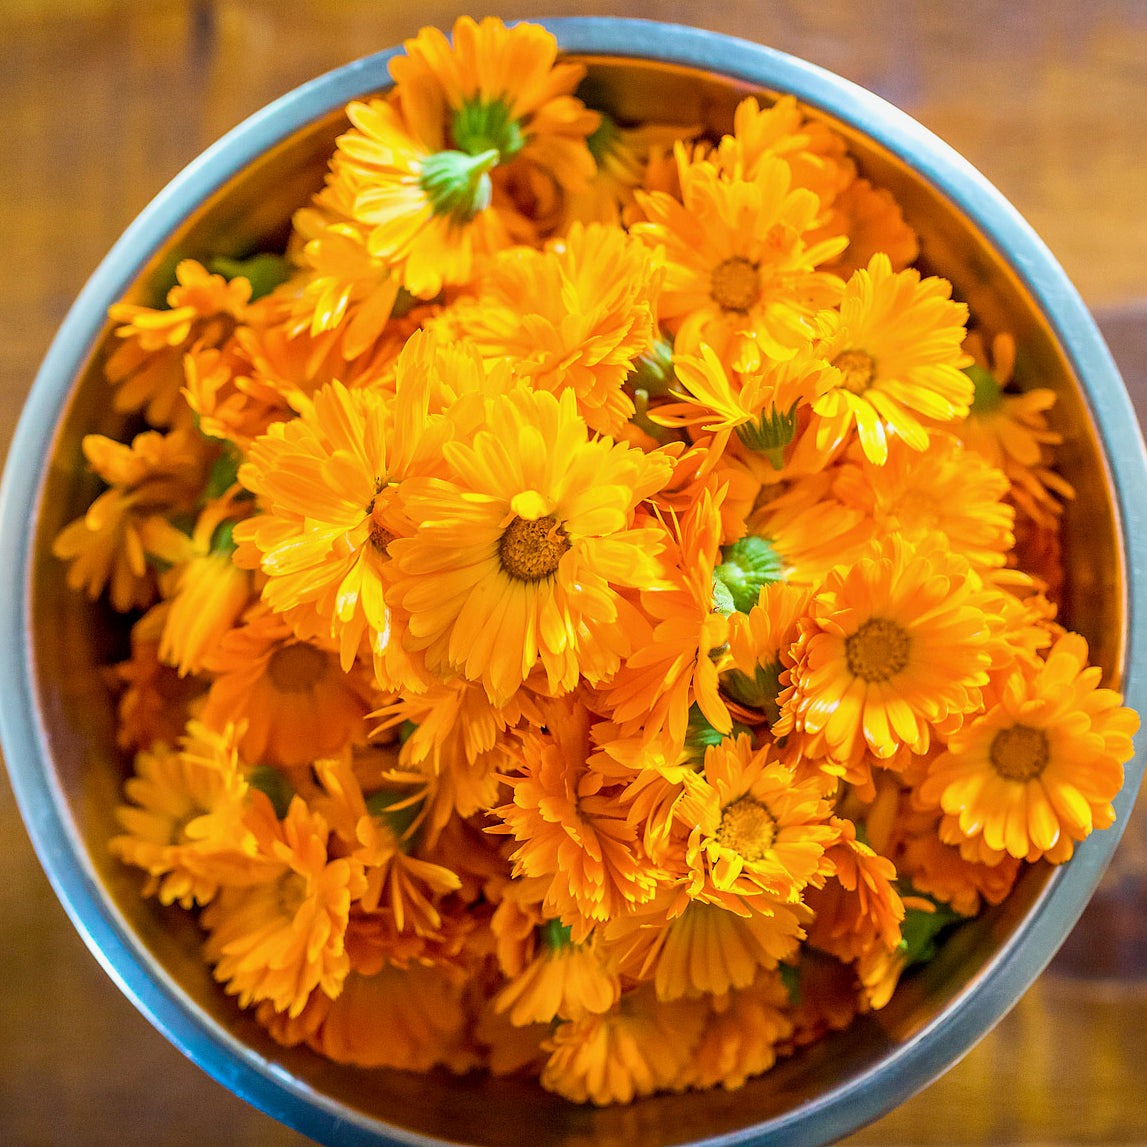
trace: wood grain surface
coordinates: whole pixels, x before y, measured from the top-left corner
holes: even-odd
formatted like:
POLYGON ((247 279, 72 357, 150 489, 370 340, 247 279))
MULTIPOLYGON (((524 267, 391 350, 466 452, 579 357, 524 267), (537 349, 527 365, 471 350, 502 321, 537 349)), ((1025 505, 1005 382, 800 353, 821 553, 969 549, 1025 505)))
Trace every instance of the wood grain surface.
MULTIPOLYGON (((6 450, 21 404, 51 337, 86 278, 137 212, 204 147, 265 103, 318 73, 411 36, 424 22, 450 26, 460 7, 436 0, 0 0, 0 455, 6 450)), ((1129 0, 685 0, 541 0, 491 8, 506 19, 542 15, 630 15, 699 25, 771 45, 836 71, 890 99, 953 145, 999 187, 1041 234, 1095 312, 1120 362, 1142 421, 1147 407, 1147 3, 1129 0)), ((13 1147, 180 1147, 297 1147, 309 1141, 234 1097, 172 1048, 124 998, 81 941, 58 904, 28 843, 5 776, 0 773, 0 1144, 13 1147)), ((911 1101, 845 1142, 859 1146, 1147 1144, 1147 830, 1139 810, 1095 901, 1060 956, 1001 1024, 955 1068, 911 1101)))

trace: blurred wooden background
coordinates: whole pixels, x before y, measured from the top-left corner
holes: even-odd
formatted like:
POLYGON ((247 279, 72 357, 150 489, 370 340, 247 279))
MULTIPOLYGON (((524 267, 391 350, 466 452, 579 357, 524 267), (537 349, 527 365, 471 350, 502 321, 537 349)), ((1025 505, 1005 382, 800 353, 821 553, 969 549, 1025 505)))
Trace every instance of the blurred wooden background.
MULTIPOLYGON (((0 0, 0 450, 3 454, 39 361, 81 285, 135 214, 198 152, 263 104, 319 73, 408 37, 426 22, 448 27, 464 8, 439 0, 0 0)), ((766 43, 836 71, 890 99, 956 147, 1009 197, 1043 237, 1093 309, 1124 371, 1142 421, 1147 411, 1147 5, 1139 0, 715 0, 702 5, 685 0, 512 0, 474 16, 629 15, 699 25, 766 43)), ((14 1147, 180 1147, 299 1147, 308 1141, 235 1098, 180 1055, 124 999, 71 928, 29 846, 5 776, 0 776, 0 1143, 14 1147)), ((1096 902, 1051 968, 996 1030, 958 1066, 916 1098, 846 1141, 853 1145, 1020 1145, 1147 1144, 1147 833, 1140 810, 1096 902)))

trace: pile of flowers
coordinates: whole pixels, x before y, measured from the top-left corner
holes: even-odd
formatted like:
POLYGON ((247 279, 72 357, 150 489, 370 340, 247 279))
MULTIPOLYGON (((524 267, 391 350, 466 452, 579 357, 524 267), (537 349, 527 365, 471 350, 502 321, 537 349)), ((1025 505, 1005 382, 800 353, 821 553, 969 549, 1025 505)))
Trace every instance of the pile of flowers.
POLYGON ((116 408, 139 423, 127 442, 90 434, 82 452, 107 489, 55 541, 72 586, 130 616, 130 655, 110 668, 121 748, 134 759, 112 851, 146 874, 144 894, 197 913, 214 977, 280 1041, 361 1066, 530 1073, 568 1099, 608 1105, 660 1090, 738 1086, 783 1056, 887 1002, 904 970, 930 957, 946 929, 1007 897, 1023 864, 1067 861, 1076 842, 1109 823, 1139 719, 1089 666, 1085 641, 1056 622, 1059 517, 1072 488, 1054 471, 1053 393, 1013 386, 1014 339, 976 326, 946 280, 920 271, 917 237, 890 193, 866 179, 837 133, 789 99, 743 99, 722 135, 703 125, 621 122, 542 28, 460 19, 448 37, 425 29, 392 61, 389 93, 351 105, 322 189, 294 215, 287 249, 180 263, 163 307, 116 304, 106 370, 116 408))

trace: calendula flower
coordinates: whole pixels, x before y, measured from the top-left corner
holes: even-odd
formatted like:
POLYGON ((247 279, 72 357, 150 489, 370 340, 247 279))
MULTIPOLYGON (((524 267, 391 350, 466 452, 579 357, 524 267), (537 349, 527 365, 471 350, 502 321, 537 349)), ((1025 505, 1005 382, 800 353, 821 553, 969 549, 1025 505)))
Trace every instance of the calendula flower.
POLYGON ((452 441, 442 447, 452 478, 420 486, 404 499, 404 510, 417 525, 417 531, 390 544, 397 571, 393 598, 409 616, 408 645, 423 650, 434 671, 453 671, 482 682, 496 704, 508 700, 540 661, 552 690, 571 690, 581 673, 594 681, 617 668, 616 654, 595 665, 590 651, 606 652, 627 637, 624 629, 611 636, 605 632, 627 616, 620 589, 645 586, 659 579, 662 530, 636 522, 635 507, 668 479, 669 460, 589 435, 571 390, 559 396, 521 389, 494 400, 485 426, 468 442, 452 441))
POLYGON ((600 1106, 625 1102, 672 1086, 690 1061, 694 1045, 701 1035, 706 1019, 706 1006, 698 1000, 659 1001, 646 987, 626 993, 613 1009, 603 1015, 591 1013, 581 1019, 559 1024, 547 1044, 550 1054, 541 1072, 541 1086, 576 1102, 591 1102, 600 1106))
POLYGON ((315 762, 314 769, 324 794, 312 799, 311 805, 320 811, 342 841, 344 851, 361 867, 364 882, 357 896, 366 912, 375 912, 382 908, 392 914, 397 931, 432 937, 442 924, 437 901, 462 887, 458 875, 442 865, 419 857, 415 852, 421 800, 420 793, 382 787, 365 795, 348 752, 337 757, 315 762))
POLYGON ((192 704, 198 701, 208 685, 202 678, 180 675, 177 670, 159 659, 159 644, 168 605, 161 601, 141 616, 131 629, 131 656, 109 668, 108 678, 118 695, 116 708, 117 726, 116 740, 119 747, 128 750, 147 749, 158 743, 175 746, 189 719, 192 704))
POLYGON ((825 852, 836 840, 840 831, 831 821, 831 809, 816 778, 798 782, 791 768, 777 759, 771 744, 754 751, 748 734, 726 739, 706 750, 703 772, 684 776, 684 791, 674 813, 687 838, 684 851, 688 895, 744 914, 761 895, 788 905, 798 900, 806 886, 821 884, 834 869, 825 852))
POLYGON ((212 728, 242 721, 246 727, 240 747, 245 759, 288 769, 312 763, 316 759, 336 756, 348 745, 366 743, 366 715, 373 707, 373 681, 354 666, 348 674, 340 669, 337 650, 316 643, 299 640, 281 617, 263 609, 224 634, 203 659, 203 667, 212 677, 200 718, 212 728))
POLYGON ((544 172, 562 189, 580 190, 592 175, 595 166, 585 140, 598 127, 600 120, 574 94, 586 71, 583 64, 557 60, 557 42, 552 33, 537 24, 519 23, 508 28, 497 18, 487 17, 479 23, 464 15, 454 23, 451 43, 439 29, 427 28, 404 44, 405 54, 392 60, 390 68, 405 119, 420 125, 442 124, 450 145, 471 156, 494 148, 501 163, 527 164, 544 172))
POLYGON ((136 754, 134 775, 125 782, 124 792, 130 803, 119 807, 115 815, 126 832, 111 839, 109 849, 122 860, 149 873, 144 895, 156 895, 163 904, 179 903, 186 908, 211 902, 222 884, 242 886, 274 879, 283 869, 282 861, 271 854, 269 843, 274 817, 264 796, 251 790, 235 746, 238 732, 233 726, 216 733, 192 721, 177 747, 160 743, 136 754))
POLYGON ((640 731, 650 740, 665 732, 671 741, 680 744, 685 738, 691 705, 695 703, 711 726, 724 734, 732 730, 732 718, 719 690, 719 661, 728 639, 729 617, 714 606, 714 571, 719 553, 720 527, 719 503, 707 489, 691 512, 669 521, 670 543, 665 562, 666 584, 642 594, 641 604, 654 623, 652 636, 629 656, 602 692, 613 718, 625 733, 640 731))
POLYGON ((792 170, 793 186, 811 189, 826 207, 853 181, 856 163, 848 156, 845 141, 825 123, 806 114, 792 95, 783 95, 765 106, 755 97, 745 97, 734 110, 732 130, 721 138, 715 152, 715 159, 728 177, 752 177, 762 165, 777 157, 786 161, 792 170))
POLYGON ((877 465, 886 461, 888 434, 895 434, 915 450, 925 449, 929 432, 919 416, 947 423, 967 415, 974 394, 971 379, 961 369, 971 361, 960 347, 966 333, 967 305, 951 300, 951 283, 938 277, 923 278, 912 268, 894 273, 888 255, 879 252, 847 281, 838 309, 825 310, 818 315, 816 352, 839 371, 839 383, 814 401, 814 411, 821 419, 816 438, 818 449, 831 449, 854 428, 866 456, 877 465))
POLYGON ((895 536, 873 543, 866 556, 854 565, 834 567, 810 603, 774 733, 779 737, 795 732, 812 739, 809 751, 845 763, 867 750, 879 759, 891 758, 903 745, 921 754, 930 744, 932 727, 976 710, 988 678, 990 628, 985 617, 979 579, 965 561, 937 544, 916 549, 895 536))
POLYGON ((1133 755, 1132 737, 1140 723, 1134 711, 1121 706, 1118 692, 1099 687, 1101 669, 1087 666, 1087 644, 1079 634, 1066 634, 1053 645, 1041 669, 1033 673, 1017 668, 1005 681, 997 704, 948 738, 947 750, 934 760, 917 794, 920 802, 956 817, 963 837, 981 838, 988 849, 1031 861, 1045 855, 1054 864, 1070 858, 1076 843, 1095 829, 1108 827, 1115 818, 1111 802, 1123 783, 1123 763, 1133 755))
POLYGON ((519 248, 500 254, 485 274, 478 298, 460 304, 445 316, 451 330, 475 343, 487 358, 510 357, 518 374, 536 389, 559 394, 568 389, 576 393, 579 413, 593 430, 615 436, 634 411, 633 399, 621 388, 636 359, 651 346, 657 333, 656 298, 659 282, 658 264, 648 248, 618 228, 574 223, 567 235, 550 243, 545 251, 519 248))
POLYGON ((690 898, 684 886, 665 885, 651 901, 611 921, 605 928, 605 940, 615 955, 623 975, 652 982, 658 999, 667 1001, 722 994, 751 985, 762 969, 775 969, 780 962, 794 957, 812 914, 800 900, 787 904, 765 895, 735 904, 738 911, 706 899, 690 898))
POLYGON ((358 358, 379 339, 394 309, 401 281, 392 273, 390 261, 368 250, 368 230, 352 218, 353 203, 337 203, 336 194, 346 186, 333 180, 325 197, 320 195, 314 204, 295 213, 292 222, 295 235, 303 243, 299 257, 305 275, 292 308, 292 320, 305 323, 312 338, 329 331, 340 332, 340 352, 348 359, 358 358))
POLYGON ((252 284, 240 275, 229 281, 219 274, 211 274, 197 261, 185 258, 175 269, 177 283, 167 294, 167 308, 157 309, 133 303, 116 303, 109 308, 109 317, 118 325, 114 332, 122 341, 113 352, 104 367, 107 378, 115 388, 114 409, 127 412, 142 410, 149 424, 158 427, 170 426, 182 408, 178 401, 184 381, 183 360, 185 353, 202 347, 221 347, 245 317, 252 284))
POLYGON ((937 530, 945 536, 949 549, 966 557, 978 572, 1004 566, 1015 541, 1013 507, 1005 501, 1010 482, 1002 472, 944 432, 933 432, 923 451, 915 451, 896 438, 888 442, 885 463, 874 464, 862 453, 858 463, 845 465, 835 471, 832 496, 872 518, 875 533, 883 535, 897 534, 911 543, 937 530))
POLYGON ((250 504, 241 497, 237 486, 233 486, 226 494, 210 501, 200 512, 189 539, 189 555, 163 579, 165 594, 169 604, 160 639, 159 656, 183 675, 200 672, 204 658, 235 623, 250 601, 253 591, 249 572, 236 566, 231 559, 235 548, 232 538, 236 517, 246 513, 250 504))
POLYGON ((848 246, 824 268, 846 279, 867 266, 873 255, 881 251, 888 256, 893 270, 899 272, 914 264, 921 253, 917 233, 905 220, 900 205, 886 188, 875 186, 867 179, 855 178, 833 197, 829 216, 821 231, 826 236, 844 234, 848 239, 848 246))
POLYGON ((664 248, 666 265, 659 316, 674 334, 677 352, 695 355, 704 341, 733 369, 747 372, 759 369, 764 359, 789 359, 810 336, 809 320, 818 308, 831 306, 840 298, 841 280, 816 269, 844 246, 843 238, 807 245, 803 237, 818 223, 822 203, 811 190, 793 187, 790 165, 776 156, 763 156, 752 178, 727 179, 707 160, 691 162, 680 145, 677 152, 682 200, 660 192, 636 194, 647 221, 634 223, 631 230, 653 246, 664 248))
POLYGON ((206 908, 200 918, 208 934, 204 951, 218 981, 245 1006, 268 999, 276 1010, 297 1016, 306 1005, 311 992, 318 988, 329 997, 337 997, 350 969, 344 941, 351 903, 366 888, 361 863, 348 857, 331 857, 328 853, 328 826, 321 816, 310 812, 302 799, 295 796, 270 846, 270 855, 282 863, 284 870, 278 878, 246 887, 226 887, 206 908))
POLYGON ((832 384, 833 376, 826 362, 800 353, 783 360, 762 363, 756 370, 742 374, 727 370, 710 345, 704 343, 698 355, 675 354, 673 366, 678 385, 670 393, 671 401, 659 404, 649 413, 652 421, 666 426, 696 427, 716 435, 711 450, 723 451, 731 431, 735 431, 740 442, 748 449, 764 454, 778 471, 783 466, 785 450, 795 435, 799 408, 809 405, 832 384))
POLYGON ((696 125, 677 125, 654 123, 624 124, 600 109, 595 109, 600 118, 599 125, 585 140, 596 165, 596 172, 584 189, 579 191, 566 190, 561 231, 566 231, 574 222, 591 223, 596 222, 614 226, 633 220, 636 189, 652 190, 655 181, 650 179, 650 168, 671 154, 676 141, 693 139, 700 131, 696 125))
POLYGON ((191 511, 197 500, 215 451, 195 430, 178 429, 166 434, 151 430, 136 436, 129 446, 99 435, 86 435, 81 446, 89 466, 109 487, 96 497, 84 515, 65 526, 53 541, 53 554, 69 562, 67 585, 95 600, 107 586, 112 607, 121 612, 150 605, 157 593, 155 573, 149 557, 171 565, 190 557, 190 543, 186 535, 172 524, 169 518, 191 511))
POLYGON ((795 476, 780 488, 768 487, 747 519, 748 532, 765 540, 777 557, 784 580, 791 584, 818 587, 835 565, 855 563, 876 536, 875 523, 865 506, 847 503, 836 495, 835 485, 840 471, 837 465, 811 473, 795 476))
POLYGON ((978 333, 971 333, 965 346, 976 361, 966 369, 974 384, 974 396, 967 418, 951 428, 967 445, 1008 476, 1016 505, 1040 525, 1052 526, 1062 512, 1062 501, 1074 497, 1073 487, 1050 467, 1050 451, 1062 441, 1062 435, 1049 427, 1047 415, 1056 402, 1055 391, 1040 386, 1019 391, 1011 386, 1016 352, 1015 339, 1005 332, 992 338, 989 356, 978 333))
POLYGON ((1021 861, 1005 853, 993 865, 965 858, 957 847, 943 842, 938 833, 938 816, 930 811, 922 813, 904 809, 901 813, 901 824, 896 853, 897 869, 914 889, 950 906, 963 917, 974 917, 984 902, 994 905, 1002 903, 1011 891, 1019 874, 1021 861))
POLYGON ((440 1064, 462 1072, 475 1065, 465 1037, 468 1018, 463 985, 451 969, 414 964, 402 967, 387 965, 371 975, 352 972, 347 976, 337 997, 321 1003, 322 1019, 306 1042, 315 1050, 335 1062, 367 1068, 395 1068, 405 1071, 427 1071, 440 1064))
POLYGON ((296 420, 276 425, 253 444, 239 475, 243 484, 260 498, 265 511, 236 526, 237 563, 258 568, 267 576, 261 597, 276 612, 286 614, 301 637, 320 635, 338 645, 342 667, 348 670, 361 649, 368 649, 383 687, 419 689, 422 675, 405 654, 401 634, 385 596, 389 581, 386 569, 394 539, 414 528, 398 504, 397 490, 408 477, 439 473, 443 444, 455 428, 440 412, 463 388, 481 394, 487 373, 476 356, 441 348, 429 338, 411 338, 397 364, 394 396, 372 389, 349 390, 336 381, 321 389, 296 420))
POLYGON ((807 587, 796 586, 777 581, 761 586, 757 600, 747 612, 731 614, 728 637, 729 662, 719 678, 723 693, 741 705, 760 713, 764 721, 771 725, 779 716, 778 698, 782 690, 780 675, 793 664, 789 652, 798 635, 798 623, 808 607, 810 592, 807 587))
POLYGON ((561 718, 556 711, 551 731, 529 731, 523 735, 520 771, 506 777, 513 790, 513 801, 490 811, 502 822, 489 830, 512 835, 519 845, 511 855, 515 877, 544 877, 549 881, 543 902, 544 914, 570 928, 573 942, 583 943, 595 922, 609 920, 653 896, 657 875, 639 852, 636 833, 601 775, 585 767, 589 752, 589 719, 584 710, 574 709, 561 718))
POLYGON ((494 1005, 496 1010, 507 1013, 514 1024, 520 1026, 536 1023, 548 1023, 555 1019, 572 1020, 588 1014, 599 1014, 609 1011, 620 998, 620 982, 616 971, 609 968, 592 937, 578 945, 570 939, 570 930, 553 919, 540 928, 542 940, 535 958, 498 992, 494 1005))
POLYGON ((711 1012, 700 1040, 676 1086, 703 1089, 721 1086, 727 1090, 739 1089, 749 1078, 767 1071, 777 1061, 777 1044, 791 1037, 794 1029, 788 1014, 788 992, 780 973, 772 970, 761 972, 749 987, 711 997, 711 1012))
POLYGON ((851 821, 838 819, 834 822, 840 831, 839 839, 828 849, 827 855, 835 870, 832 877, 819 889, 810 890, 807 901, 815 917, 808 930, 809 944, 847 963, 859 958, 876 944, 894 950, 901 940, 901 926, 905 913, 904 905, 895 885, 897 871, 894 863, 857 837, 856 827, 851 821))

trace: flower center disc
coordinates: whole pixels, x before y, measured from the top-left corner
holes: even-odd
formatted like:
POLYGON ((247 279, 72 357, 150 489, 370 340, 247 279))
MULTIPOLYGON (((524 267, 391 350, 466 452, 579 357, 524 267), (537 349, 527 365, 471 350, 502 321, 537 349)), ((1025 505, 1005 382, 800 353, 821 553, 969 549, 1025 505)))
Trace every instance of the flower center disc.
POLYGON ((1044 730, 1020 724, 998 730, 991 743, 989 754, 991 763, 1000 776, 1008 780, 1027 781, 1039 776, 1048 763, 1050 754, 1048 739, 1044 730))
POLYGON ((879 682, 887 680, 903 670, 907 665, 911 638, 902 627, 888 619, 874 618, 866 622, 852 635, 845 640, 845 651, 848 668, 853 675, 869 682, 879 682))
POLYGON ((325 672, 327 667, 327 655, 308 643, 297 642, 278 648, 272 653, 268 663, 268 675, 275 688, 281 693, 301 693, 310 691, 325 672))
POLYGON ((570 547, 569 539, 559 525, 553 514, 533 520, 514 517, 500 539, 499 552, 503 568, 511 577, 528 582, 540 581, 552 575, 558 567, 561 557, 570 547))
POLYGON ((760 281, 756 266, 743 257, 735 256, 723 261, 714 268, 711 275, 711 297, 723 310, 744 312, 749 310, 760 296, 760 281))
POLYGON ((775 821, 765 806, 751 797, 743 796, 724 808, 719 826, 716 833, 716 839, 720 845, 738 853, 743 858, 750 861, 758 861, 764 858, 775 838, 775 821))
POLYGON ((875 363, 872 357, 865 351, 857 349, 849 349, 841 352, 832 361, 832 365, 842 372, 841 385, 852 393, 859 394, 869 388, 875 375, 875 363))

